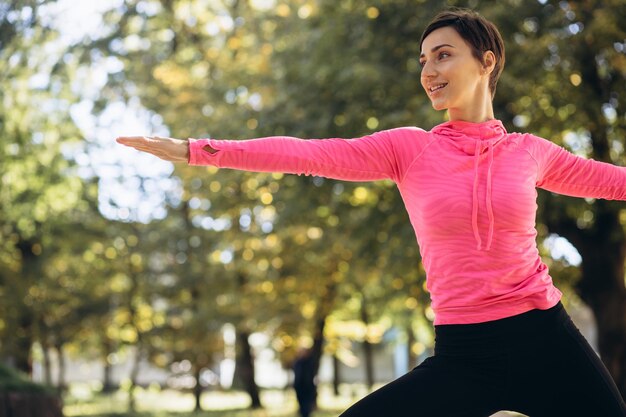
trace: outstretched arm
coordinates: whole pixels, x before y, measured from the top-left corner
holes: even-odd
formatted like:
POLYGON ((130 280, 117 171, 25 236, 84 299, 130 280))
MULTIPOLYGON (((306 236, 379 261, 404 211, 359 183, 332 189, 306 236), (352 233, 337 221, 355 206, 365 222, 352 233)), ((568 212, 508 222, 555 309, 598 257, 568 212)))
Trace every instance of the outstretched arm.
POLYGON ((542 138, 534 137, 535 143, 535 156, 539 166, 537 186, 552 192, 577 197, 598 198, 612 200, 626 200, 626 168, 607 163, 580 157, 553 143, 542 138))
POLYGON ((278 172, 319 176, 350 181, 366 181, 384 179, 391 179, 397 182, 402 176, 405 167, 422 142, 418 137, 424 131, 416 128, 398 128, 379 132, 354 139, 300 139, 292 137, 278 136, 245 140, 191 139, 187 141, 171 138, 135 137, 121 137, 116 140, 122 144, 173 162, 187 162, 191 165, 210 165, 222 168, 231 168, 259 172, 278 172))

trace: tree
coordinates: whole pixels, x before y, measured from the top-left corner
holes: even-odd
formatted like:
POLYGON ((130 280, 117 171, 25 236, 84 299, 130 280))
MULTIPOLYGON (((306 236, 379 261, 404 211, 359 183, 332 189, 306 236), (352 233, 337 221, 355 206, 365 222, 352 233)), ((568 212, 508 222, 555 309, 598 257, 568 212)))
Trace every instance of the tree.
MULTIPOLYGON (((513 17, 509 10, 500 9, 493 13, 501 22, 500 27, 507 30, 510 69, 505 72, 501 109, 504 117, 519 128, 529 128, 539 135, 552 140, 583 156, 623 166, 626 126, 622 118, 626 68, 622 41, 626 33, 623 9, 620 2, 589 1, 536 4, 513 17)), ((596 201, 570 198, 541 192, 538 219, 551 232, 564 237, 573 244, 581 255, 580 278, 571 280, 579 297, 593 310, 598 328, 599 353, 622 393, 626 394, 626 296, 624 266, 626 259, 626 236, 622 212, 624 203, 601 200, 596 201)))
POLYGON ((46 263, 50 262, 60 245, 56 240, 64 226, 75 225, 70 217, 92 209, 89 202, 93 188, 72 174, 74 163, 62 153, 74 141, 79 140, 79 133, 69 118, 70 105, 75 101, 68 78, 73 64, 65 64, 60 58, 63 51, 55 47, 54 41, 56 34, 52 29, 41 24, 39 10, 48 2, 36 1, 25 1, 19 3, 13 2, 0 9, 0 72, 2 73, 0 95, 3 105, 0 115, 0 128, 5 144, 0 151, 0 174, 3 184, 0 190, 0 238, 3 247, 0 255, 2 296, 2 356, 20 370, 31 373, 30 350, 37 334, 37 324, 42 314, 41 306, 35 302, 41 292, 46 263))

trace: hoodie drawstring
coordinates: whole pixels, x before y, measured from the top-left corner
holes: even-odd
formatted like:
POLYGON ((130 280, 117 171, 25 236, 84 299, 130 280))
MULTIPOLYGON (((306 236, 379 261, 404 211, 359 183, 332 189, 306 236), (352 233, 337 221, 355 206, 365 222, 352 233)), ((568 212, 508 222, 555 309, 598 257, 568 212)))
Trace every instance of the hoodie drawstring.
MULTIPOLYGON (((472 217, 472 225, 475 239, 477 243, 477 250, 482 250, 482 242, 478 227, 478 169, 481 150, 481 142, 477 140, 475 150, 473 194, 472 217)), ((489 221, 489 229, 487 243, 485 250, 489 250, 493 239, 494 225, 495 221, 492 204, 492 168, 494 153, 493 146, 488 142, 488 156, 489 160, 487 176, 486 202, 489 221)))
POLYGON ((495 219, 494 218, 492 203, 492 166, 493 162, 494 152, 492 144, 488 144, 489 152, 489 161, 487 179, 487 187, 486 194, 487 206, 489 221, 489 231, 487 243, 486 250, 490 250, 491 245, 493 236, 495 219))
POLYGON ((481 143, 477 139, 474 156, 475 157, 474 164, 474 174, 472 208, 472 225, 475 239, 477 243, 477 250, 481 250, 481 240, 478 228, 478 224, 477 220, 478 214, 478 166, 480 154, 480 149, 481 143))

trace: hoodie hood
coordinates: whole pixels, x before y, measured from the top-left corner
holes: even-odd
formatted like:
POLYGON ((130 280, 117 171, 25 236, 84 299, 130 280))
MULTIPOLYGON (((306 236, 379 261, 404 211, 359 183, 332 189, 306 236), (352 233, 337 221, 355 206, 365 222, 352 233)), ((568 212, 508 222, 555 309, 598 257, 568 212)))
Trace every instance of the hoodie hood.
POLYGON ((478 250, 489 250, 493 239, 495 218, 492 205, 492 167, 495 147, 506 139, 507 133, 500 120, 490 120, 485 122, 475 123, 463 121, 450 121, 439 125, 433 128, 432 132, 440 138, 448 141, 465 154, 474 158, 474 174, 472 194, 472 212, 471 219, 473 231, 478 250), (489 226, 486 243, 484 248, 478 224, 478 211, 479 207, 478 194, 479 166, 485 158, 487 163, 486 208, 489 221, 489 226))
POLYGON ((479 123, 475 123, 455 120, 444 123, 434 127, 431 132, 441 137, 442 136, 449 140, 454 146, 468 155, 475 155, 477 148, 477 142, 482 145, 480 152, 485 153, 490 148, 497 146, 500 142, 506 138, 507 132, 501 121, 495 119, 479 123))

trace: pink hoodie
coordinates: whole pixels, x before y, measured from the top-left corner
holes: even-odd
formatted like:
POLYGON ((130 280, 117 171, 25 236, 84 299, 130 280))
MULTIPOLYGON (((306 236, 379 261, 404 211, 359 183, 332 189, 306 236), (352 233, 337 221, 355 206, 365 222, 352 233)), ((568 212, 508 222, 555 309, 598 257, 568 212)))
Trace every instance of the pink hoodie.
POLYGON ((548 309, 560 301, 561 293, 553 284, 546 265, 541 261, 537 247, 535 226, 537 187, 570 196, 626 200, 626 168, 579 157, 544 139, 529 134, 507 133, 500 120, 479 123, 453 121, 441 124, 429 131, 413 127, 396 128, 355 139, 328 139, 306 140, 288 137, 272 137, 239 141, 206 139, 190 140, 189 164, 213 166, 263 172, 279 172, 320 176, 350 181, 393 180, 398 186, 416 234, 427 276, 427 287, 431 296, 436 324, 460 324, 485 322, 523 313, 532 309, 548 309), (212 154, 202 148, 208 145, 218 151, 212 154))

